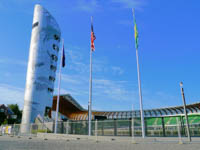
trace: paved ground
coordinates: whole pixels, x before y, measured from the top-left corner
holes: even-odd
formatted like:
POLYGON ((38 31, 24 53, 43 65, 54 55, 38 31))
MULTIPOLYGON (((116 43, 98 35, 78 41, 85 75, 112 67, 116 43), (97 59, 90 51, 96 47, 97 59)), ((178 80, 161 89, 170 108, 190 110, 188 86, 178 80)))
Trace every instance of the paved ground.
POLYGON ((126 137, 125 140, 118 140, 121 138, 115 139, 111 138, 110 140, 99 140, 97 143, 95 137, 94 139, 74 138, 68 137, 70 138, 54 139, 49 139, 38 137, 32 137, 32 139, 29 139, 29 137, 22 137, 20 138, 16 137, 4 136, 0 136, 0 150, 199 150, 200 144, 200 138, 197 138, 191 143, 178 144, 177 138, 171 138, 161 139, 159 142, 159 139, 155 140, 154 138, 150 138, 144 141, 140 138, 136 139, 136 144, 131 143, 131 139, 130 137, 128 141, 126 137))

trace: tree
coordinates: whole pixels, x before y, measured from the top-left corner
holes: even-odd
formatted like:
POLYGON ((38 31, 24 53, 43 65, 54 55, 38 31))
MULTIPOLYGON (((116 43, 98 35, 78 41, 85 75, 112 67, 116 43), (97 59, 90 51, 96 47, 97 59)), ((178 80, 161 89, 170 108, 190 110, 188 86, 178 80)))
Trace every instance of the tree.
POLYGON ((0 112, 0 125, 3 123, 6 118, 6 116, 4 112, 0 112))
POLYGON ((15 113, 13 114, 17 116, 17 118, 15 119, 9 119, 8 122, 10 124, 16 123, 20 123, 21 121, 22 116, 22 112, 19 108, 18 104, 9 104, 8 107, 15 113))

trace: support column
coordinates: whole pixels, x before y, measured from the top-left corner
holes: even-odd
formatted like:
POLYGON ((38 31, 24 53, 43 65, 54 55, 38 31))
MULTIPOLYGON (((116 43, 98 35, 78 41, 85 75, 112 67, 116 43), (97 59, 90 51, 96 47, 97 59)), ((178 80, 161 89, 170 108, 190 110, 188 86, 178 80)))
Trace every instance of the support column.
POLYGON ((180 126, 181 124, 180 129, 181 127, 180 131, 181 129, 181 134, 186 136, 185 128, 184 123, 183 117, 185 116, 180 116, 180 126))
POLYGON ((164 117, 161 117, 162 121, 163 136, 165 137, 166 136, 165 131, 165 126, 164 117))

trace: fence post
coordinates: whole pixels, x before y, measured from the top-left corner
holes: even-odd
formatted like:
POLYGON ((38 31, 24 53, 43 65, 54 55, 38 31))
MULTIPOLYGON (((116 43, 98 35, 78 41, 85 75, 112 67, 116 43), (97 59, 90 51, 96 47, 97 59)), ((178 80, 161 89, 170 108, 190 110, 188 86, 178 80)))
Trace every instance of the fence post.
POLYGON ((53 122, 52 127, 52 133, 56 132, 55 131, 55 120, 53 120, 52 124, 53 122))
POLYGON ((178 118, 179 117, 176 117, 177 125, 178 134, 179 140, 179 144, 183 144, 181 137, 180 128, 180 124, 178 118))
POLYGON ((131 121, 132 127, 131 125, 132 137, 132 143, 135 144, 136 144, 134 133, 134 118, 132 118, 131 121))
POLYGON ((32 134, 32 126, 30 122, 30 129, 29 133, 30 131, 29 136, 30 136, 29 139, 31 138, 32 134))
POLYGON ((69 122, 67 119, 66 126, 66 134, 68 134, 69 122))
POLYGON ((117 136, 117 122, 115 118, 114 121, 114 136, 117 136))
POLYGON ((48 127, 47 129, 48 125, 48 122, 45 123, 46 130, 46 134, 48 131, 48 127))
POLYGON ((71 134, 74 134, 74 122, 73 121, 69 122, 71 123, 71 134))
POLYGON ((132 136, 132 130, 131 125, 132 127, 131 122, 131 117, 129 120, 129 135, 132 136))
POLYGON ((12 128, 13 132, 13 136, 15 136, 15 122, 13 125, 13 130, 12 128))
POLYGON ((102 136, 104 136, 104 121, 102 119, 102 136))
POLYGON ((98 122, 96 118, 95 123, 95 130, 96 142, 98 141, 98 122))
POLYGON ((60 126, 61 130, 61 134, 64 134, 64 122, 62 122, 64 121, 60 122, 61 128, 60 126))
POLYGON ((145 129, 145 135, 148 136, 148 129, 147 122, 147 118, 144 117, 144 119, 145 125, 144 123, 145 129))

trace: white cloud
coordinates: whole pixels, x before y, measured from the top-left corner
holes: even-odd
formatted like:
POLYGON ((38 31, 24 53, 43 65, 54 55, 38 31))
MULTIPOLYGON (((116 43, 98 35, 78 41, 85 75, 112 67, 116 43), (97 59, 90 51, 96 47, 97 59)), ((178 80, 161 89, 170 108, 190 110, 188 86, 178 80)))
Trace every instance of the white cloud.
POLYGON ((81 84, 80 77, 74 75, 62 74, 61 78, 63 79, 61 80, 69 84, 74 84, 78 85, 81 84))
POLYGON ((77 4, 76 9, 79 10, 87 12, 92 13, 97 10, 98 10, 99 6, 97 2, 97 0, 78 0, 77 4))
POLYGON ((18 104, 20 108, 21 109, 22 109, 24 101, 24 89, 16 87, 11 85, 5 84, 0 84, 0 96, 1 100, 0 103, 3 104, 18 104))
POLYGON ((7 64, 16 65, 25 66, 26 67, 27 66, 27 62, 22 60, 18 60, 7 58, 0 58, 0 64, 7 64))
POLYGON ((111 68, 114 74, 121 75, 124 73, 123 69, 119 67, 115 66, 112 66, 111 68))
POLYGON ((112 0, 112 2, 118 4, 122 5, 122 7, 127 8, 141 8, 142 5, 143 7, 144 3, 145 5, 144 0, 112 0))
POLYGON ((82 59, 82 55, 78 52, 77 51, 81 49, 77 46, 72 46, 72 48, 68 49, 67 50, 67 55, 69 55, 70 60, 74 62, 78 60, 81 60, 82 59))
POLYGON ((75 2, 75 6, 76 10, 84 11, 86 12, 93 13, 100 10, 106 9, 107 6, 110 10, 110 8, 112 9, 113 8, 113 4, 118 4, 118 8, 134 8, 139 9, 145 4, 144 0, 117 0, 105 1, 103 2, 99 0, 78 0, 76 4, 75 2))
POLYGON ((0 3, 0 11, 4 11, 9 9, 9 11, 11 11, 14 4, 17 9, 17 11, 18 11, 32 15, 32 11, 30 13, 30 9, 32 10, 34 6, 34 5, 39 3, 49 10, 51 10, 51 12, 63 14, 67 11, 73 12, 71 11, 77 11, 86 12, 92 14, 96 12, 101 11, 106 9, 110 10, 114 8, 132 8, 141 9, 141 7, 145 4, 144 0, 117 0, 103 1, 103 2, 99 0, 81 0, 71 1, 67 0, 63 2, 63 0, 52 1, 44 0, 1 0, 0 3), (113 7, 113 4, 117 4, 117 7, 113 7))
MULTIPOLYGON (((73 46, 69 49, 68 49, 66 54, 68 62, 68 68, 71 70, 78 72, 78 74, 85 74, 89 75, 89 60, 85 61, 86 59, 80 52, 80 48, 76 46, 73 46)), ((122 75, 124 73, 123 69, 117 66, 107 65, 109 64, 105 58, 95 58, 93 61, 93 73, 106 73, 111 71, 112 69, 112 74, 115 75, 122 75)))
MULTIPOLYGON (((130 97, 134 97, 134 91, 132 90, 134 87, 129 89, 130 85, 127 81, 117 81, 106 79, 108 78, 104 76, 101 80, 102 74, 111 74, 107 77, 118 76, 124 74, 124 70, 118 66, 114 66, 110 65, 106 58, 101 58, 95 57, 94 61, 93 62, 93 96, 95 100, 102 98, 104 99, 108 99, 112 101, 128 101, 130 97)), ((81 53, 80 52, 80 48, 76 46, 70 46, 70 47, 67 51, 66 55, 68 62, 68 69, 67 73, 63 73, 62 76, 62 89, 61 93, 64 94, 71 94, 74 98, 78 100, 78 102, 84 105, 87 105, 88 100, 89 88, 89 60, 87 60, 85 56, 81 53)), ((57 93, 57 90, 54 92, 57 93)))
POLYGON ((133 86, 132 88, 128 88, 127 84, 129 83, 126 81, 118 81, 102 79, 94 79, 94 94, 98 96, 102 95, 101 96, 107 99, 110 99, 118 101, 129 101, 130 99, 130 97, 135 97, 136 95, 135 91, 133 90, 133 86))
MULTIPOLYGON (((82 74, 65 74, 63 73, 61 77, 62 81, 61 79, 61 94, 69 94, 73 96, 81 96, 79 97, 83 96, 88 95, 88 88, 89 82, 87 77, 85 76, 80 75, 82 74)), ((59 89, 55 88, 54 92, 55 96, 57 94, 57 90, 59 89)), ((55 84, 55 87, 57 87, 57 84, 55 84)))
POLYGON ((38 0, 8 0, 10 1, 6 0, 0 0, 0 9, 1 7, 0 11, 5 11, 3 12, 7 11, 9 12, 14 11, 15 13, 17 12, 21 12, 32 15, 32 11, 30 14, 30 10, 34 9, 33 8, 33 5, 38 2, 40 1, 38 0), (15 7, 15 9, 12 8, 15 7))
MULTIPOLYGON (((67 10, 73 11, 77 11, 86 12, 92 14, 96 13, 95 12, 108 10, 112 10, 124 8, 132 8, 141 9, 144 4, 145 4, 144 0, 109 0, 105 1, 95 0, 82 0, 70 1, 70 3, 62 4, 61 0, 60 1, 60 3, 64 6, 61 6, 69 9, 67 10)), ((49 5, 49 2, 48 3, 49 5)))
POLYGON ((157 90, 158 91, 152 91, 152 89, 148 89, 148 90, 145 88, 143 88, 143 103, 144 109, 148 109, 163 108, 174 106, 177 106, 182 105, 181 102, 181 100, 179 96, 175 94, 167 93, 169 92, 157 90))
POLYGON ((84 63, 83 60, 84 60, 83 58, 83 54, 82 56, 80 52, 77 51, 80 51, 80 48, 76 46, 72 46, 72 48, 68 49, 67 50, 66 56, 67 58, 67 63, 68 69, 75 71, 79 73, 83 73, 88 72, 89 68, 89 64, 84 63))
POLYGON ((86 64, 82 62, 80 62, 76 61, 78 62, 74 62, 70 65, 70 69, 80 73, 85 73, 89 72, 89 64, 86 64))

